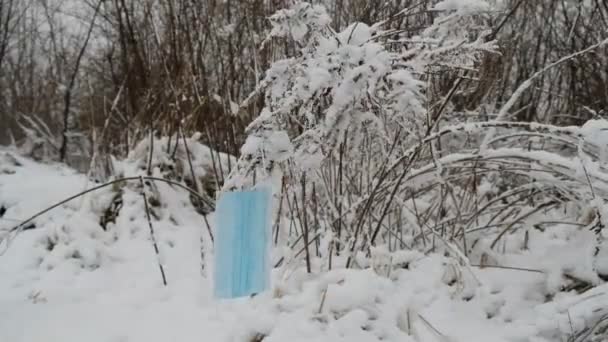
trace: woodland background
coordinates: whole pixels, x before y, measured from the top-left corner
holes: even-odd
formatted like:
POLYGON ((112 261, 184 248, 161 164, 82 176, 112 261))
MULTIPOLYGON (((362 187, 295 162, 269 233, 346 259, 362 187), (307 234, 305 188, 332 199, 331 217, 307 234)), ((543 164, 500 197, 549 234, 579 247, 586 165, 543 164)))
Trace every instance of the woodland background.
MULTIPOLYGON (((243 131, 264 105, 263 97, 258 95, 244 107, 240 106, 260 81, 273 60, 296 54, 297 48, 293 42, 277 40, 262 44, 270 27, 267 18, 278 9, 289 7, 289 0, 0 0, 0 144, 31 142, 31 154, 38 157, 66 161, 76 167, 85 168, 95 148, 103 155, 124 156, 151 130, 160 135, 169 135, 181 128, 186 132, 202 131, 201 141, 218 150, 236 155, 245 138, 243 131)), ((506 0, 497 2, 497 13, 488 25, 499 44, 499 54, 487 54, 476 69, 466 72, 465 89, 453 97, 454 112, 486 118, 504 103, 521 83, 547 63, 580 50, 598 41, 608 28, 608 3, 603 0, 562 0, 540 1, 506 0)), ((519 100, 514 110, 517 121, 549 123, 559 125, 579 125, 591 118, 605 116, 608 99, 608 53, 604 47, 568 62, 541 77, 519 100)), ((413 37, 433 22, 436 12, 429 10, 433 1, 407 0, 375 1, 353 0, 324 0, 332 20, 331 26, 337 33, 354 21, 371 24, 396 15, 405 7, 417 9, 393 19, 386 25, 413 37)), ((449 90, 457 70, 446 68, 427 75, 432 87, 430 98, 441 99, 449 90)))

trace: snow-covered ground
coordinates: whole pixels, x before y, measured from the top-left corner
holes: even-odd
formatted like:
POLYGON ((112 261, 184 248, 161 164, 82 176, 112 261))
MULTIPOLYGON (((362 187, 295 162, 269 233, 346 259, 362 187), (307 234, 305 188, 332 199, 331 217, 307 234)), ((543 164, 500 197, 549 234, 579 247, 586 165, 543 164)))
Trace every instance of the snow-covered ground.
MULTIPOLYGON (((599 285, 584 293, 552 291, 558 281, 551 270, 556 265, 585 264, 587 232, 574 234, 572 228, 556 226, 551 233, 530 235, 529 243, 535 245, 527 253, 506 255, 500 265, 527 269, 501 268, 490 257, 486 267, 463 267, 450 258, 435 254, 426 255, 413 251, 400 252, 388 258, 379 248, 370 262, 360 261, 361 269, 335 269, 328 271, 320 259, 313 259, 313 275, 307 275, 302 265, 291 261, 273 271, 273 290, 255 297, 229 301, 217 301, 212 298, 209 278, 201 271, 200 243, 206 228, 201 216, 192 210, 186 192, 158 183, 158 191, 163 194, 154 216, 154 232, 169 285, 163 286, 140 193, 135 185, 123 186, 123 206, 119 216, 103 230, 99 224, 99 218, 112 200, 115 188, 107 188, 70 202, 36 219, 34 229, 27 229, 14 236, 7 233, 9 229, 38 211, 93 185, 84 176, 62 166, 37 163, 8 150, 0 150, 0 207, 5 208, 0 223, 0 236, 5 238, 0 246, 0 342, 92 342, 243 341, 401 341, 567 341, 571 334, 593 324, 608 308, 608 285, 599 285)), ((335 266, 344 260, 334 259, 335 266)), ((578 276, 584 278, 584 267, 578 276)))

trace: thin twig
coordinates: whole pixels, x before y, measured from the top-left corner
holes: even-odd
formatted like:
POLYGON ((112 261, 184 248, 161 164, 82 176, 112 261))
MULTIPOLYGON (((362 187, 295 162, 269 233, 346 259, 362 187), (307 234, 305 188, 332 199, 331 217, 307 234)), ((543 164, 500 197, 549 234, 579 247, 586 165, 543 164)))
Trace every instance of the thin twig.
POLYGON ((161 275, 164 286, 167 286, 167 282, 158 246, 155 236, 150 214, 147 198, 145 191, 145 186, 144 181, 141 175, 139 178, 142 188, 141 194, 143 198, 146 215, 149 226, 151 239, 157 258, 157 260, 161 275))

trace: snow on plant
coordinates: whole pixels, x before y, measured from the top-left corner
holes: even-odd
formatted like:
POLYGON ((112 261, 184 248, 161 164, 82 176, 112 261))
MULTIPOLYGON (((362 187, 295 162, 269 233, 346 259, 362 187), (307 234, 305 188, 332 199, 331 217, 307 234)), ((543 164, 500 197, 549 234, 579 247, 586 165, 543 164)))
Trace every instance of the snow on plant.
MULTIPOLYGON (((604 276, 600 261, 604 246, 601 230, 604 225, 608 190, 608 175, 604 169, 604 121, 592 122, 581 128, 506 121, 460 122, 451 116, 451 96, 457 92, 467 92, 466 83, 457 80, 473 75, 485 53, 495 53, 496 45, 489 37, 490 7, 485 1, 449 0, 430 5, 426 10, 436 16, 434 22, 413 38, 383 29, 382 24, 372 25, 353 23, 341 32, 334 32, 328 25, 318 25, 317 16, 300 15, 303 8, 312 11, 311 5, 296 5, 299 11, 282 11, 281 20, 273 20, 272 38, 298 41, 298 54, 277 61, 270 67, 259 89, 265 95, 265 107, 259 117, 247 128, 248 137, 241 156, 226 185, 226 189, 246 187, 266 179, 283 180, 282 191, 276 191, 279 208, 275 230, 278 244, 291 247, 284 257, 288 264, 304 255, 308 266, 322 264, 321 269, 331 269, 333 264, 364 267, 379 248, 387 249, 389 255, 403 249, 418 249, 424 252, 441 252, 453 256, 461 284, 480 284, 470 280, 473 265, 501 264, 513 262, 505 253, 523 253, 549 236, 546 226, 556 221, 570 222, 585 231, 571 234, 585 248, 586 260, 576 265, 557 256, 558 247, 538 257, 549 262, 532 265, 546 274, 544 292, 548 297, 559 291, 597 285, 604 276), (436 99, 431 96, 432 73, 457 78, 451 90, 436 99), (290 28, 299 23, 295 38, 290 28), (313 18, 311 24, 305 24, 305 18, 313 18)), ((388 274, 390 256, 375 267, 388 274)))
MULTIPOLYGON (((285 243, 304 253, 310 270, 310 246, 314 239, 331 236, 329 248, 337 253, 344 250, 348 258, 346 265, 365 263, 359 253, 369 254, 369 246, 387 237, 391 250, 404 248, 417 241, 402 236, 409 227, 402 219, 408 215, 394 205, 411 210, 410 196, 399 192, 408 170, 421 151, 419 143, 437 124, 427 109, 430 104, 427 95, 428 73, 439 67, 455 74, 461 69, 473 70, 481 55, 496 48, 494 42, 486 40, 481 28, 488 16, 488 7, 481 5, 472 6, 470 1, 459 2, 449 1, 427 10, 438 12, 434 23, 413 40, 397 33, 383 31, 381 24, 369 26, 363 23, 354 23, 337 33, 327 26, 318 25, 320 15, 302 15, 306 10, 321 13, 308 4, 295 4, 295 10, 284 10, 273 23, 272 37, 296 40, 300 49, 297 55, 277 61, 269 69, 260 87, 265 96, 265 109, 247 128, 248 137, 237 165, 225 185, 225 189, 248 187, 266 179, 273 179, 276 185, 282 177, 287 187, 278 195, 280 207, 286 206, 287 219, 299 225, 302 233, 285 243), (400 233, 381 231, 387 217, 401 223, 399 227, 400 233), (293 22, 297 22, 297 33, 292 34, 293 22), (305 17, 312 21, 304 25, 305 17)), ((466 266, 467 262, 445 239, 445 243, 466 266)), ((317 249, 316 255, 325 254, 317 249)), ((278 222, 275 229, 282 229, 278 222)))
MULTIPOLYGON (((284 39, 299 51, 274 63, 261 84, 265 107, 248 129, 248 137, 226 189, 245 187, 267 180, 282 181, 273 233, 276 283, 272 300, 265 293, 244 302, 256 317, 261 301, 272 303, 272 315, 246 324, 231 337, 281 339, 294 336, 290 318, 297 318, 315 334, 328 332, 342 337, 360 334, 375 340, 427 340, 418 327, 423 327, 442 339, 475 340, 482 326, 510 329, 507 340, 561 340, 568 334, 582 336, 599 329, 605 334, 606 319, 605 302, 608 274, 608 247, 605 243, 608 193, 605 146, 608 141, 606 120, 591 120, 581 127, 557 127, 552 125, 509 121, 512 109, 507 106, 499 121, 464 122, 452 116, 451 96, 467 87, 458 80, 472 78, 483 54, 495 51, 486 29, 491 9, 484 0, 449 0, 429 3, 425 13, 435 16, 434 23, 413 37, 383 29, 383 24, 353 23, 341 32, 333 32, 323 8, 301 2, 272 16, 271 39, 284 39), (450 91, 435 98, 430 87, 435 74, 458 79, 450 91), (466 338, 445 322, 457 316, 472 318, 466 338), (367 269, 360 271, 339 269, 345 267, 367 269)), ((69 206, 57 209, 58 215, 36 220, 37 246, 41 256, 35 265, 53 275, 67 266, 105 272, 110 261, 128 275, 143 269, 155 285, 160 282, 149 260, 153 257, 148 239, 159 240, 158 264, 166 263, 170 285, 181 278, 192 284, 191 274, 199 270, 192 260, 201 232, 200 209, 178 183, 213 192, 234 160, 197 143, 197 137, 143 140, 116 169, 124 177, 135 176, 137 182, 88 197, 82 212, 69 206), (96 220, 118 196, 120 211, 103 224, 96 220), (137 179, 145 173, 174 182, 169 185, 155 180, 145 186, 137 179), (146 217, 145 193, 154 220, 146 217), (159 229, 150 237, 152 221, 159 229)), ((44 168, 28 175, 29 162, 0 154, 0 206, 8 219, 31 211, 37 200, 56 191, 42 191, 45 196, 29 196, 43 189, 62 188, 60 180, 68 177, 73 188, 75 176, 44 168)), ((0 221, 0 247, 6 247, 13 224, 0 221)), ((19 249, 12 248, 9 255, 18 260, 19 249)), ((25 236, 23 247, 32 241, 25 236)))
POLYGON ((419 62, 418 69, 423 70, 431 64, 437 66, 467 68, 475 68, 481 52, 494 52, 498 49, 494 41, 487 38, 491 32, 488 28, 488 22, 491 17, 489 4, 482 0, 448 0, 439 2, 431 9, 439 14, 433 25, 425 29, 420 38, 420 43, 426 43, 418 46, 419 51, 416 52, 419 62))
POLYGON ((470 1, 458 2, 448 1, 439 3, 436 8, 441 10, 435 24, 424 31, 418 39, 421 44, 409 50, 403 42, 397 52, 387 41, 380 25, 369 26, 363 23, 354 23, 341 32, 335 33, 327 25, 329 20, 322 7, 298 2, 292 8, 280 11, 271 17, 272 28, 270 37, 296 40, 301 48, 298 55, 277 61, 270 67, 262 84, 265 92, 265 107, 260 116, 248 128, 249 139, 238 169, 228 186, 242 186, 252 179, 254 168, 266 175, 276 166, 275 162, 292 163, 300 170, 318 170, 326 159, 333 155, 346 137, 352 141, 349 145, 349 152, 358 153, 364 137, 380 143, 373 150, 385 156, 397 129, 411 130, 410 121, 422 126, 426 119, 425 109, 426 105, 424 75, 426 69, 441 61, 453 66, 472 68, 480 52, 494 49, 493 43, 483 41, 483 36, 471 41, 461 29, 453 30, 461 22, 481 22, 475 16, 486 16, 487 6, 483 0, 472 6, 470 1), (274 148, 267 132, 283 132, 289 136, 293 151, 286 140, 281 138, 282 148, 274 148))
POLYGON ((289 36, 296 41, 302 41, 308 33, 315 34, 313 33, 329 24, 330 19, 324 7, 320 5, 315 5, 305 2, 299 2, 290 8, 279 10, 269 18, 272 25, 272 29, 268 37, 284 37, 289 36))

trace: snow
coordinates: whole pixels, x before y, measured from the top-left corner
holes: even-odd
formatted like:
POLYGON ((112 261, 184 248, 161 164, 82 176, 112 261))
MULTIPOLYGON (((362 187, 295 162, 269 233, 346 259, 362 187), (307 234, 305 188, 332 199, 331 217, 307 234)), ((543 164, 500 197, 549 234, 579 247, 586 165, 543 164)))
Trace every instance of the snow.
POLYGON ((608 149, 606 148, 608 145, 608 121, 604 120, 589 120, 581 127, 581 131, 584 141, 593 144, 599 148, 600 154, 600 158, 604 163, 608 161, 608 149))
POLYGON ((357 46, 362 45, 368 42, 372 38, 373 30, 367 25, 361 22, 357 22, 352 24, 342 31, 337 34, 337 38, 339 39, 342 44, 348 44, 357 46))
MULTIPOLYGON (((0 148, 0 342, 93 341, 114 342, 197 341, 443 341, 567 341, 608 314, 608 249, 602 224, 607 222, 608 175, 605 170, 606 120, 591 120, 581 128, 509 122, 511 106, 541 72, 524 82, 491 122, 458 122, 446 116, 429 124, 429 84, 422 75, 439 66, 474 71, 483 53, 498 51, 495 42, 486 42, 490 6, 484 0, 443 0, 435 3, 432 23, 400 51, 383 39, 382 25, 355 23, 336 33, 329 26, 329 16, 322 6, 300 2, 271 16, 269 38, 293 44, 298 53, 273 63, 257 90, 266 97, 260 114, 248 127, 239 160, 200 144, 200 135, 143 139, 124 160, 112 159, 112 176, 108 187, 60 164, 35 162, 10 149, 0 148), (272 289, 252 297, 221 301, 213 298, 213 236, 219 236, 212 205, 221 191, 269 185, 277 206, 315 200, 313 227, 321 249, 309 256, 310 273, 298 253, 306 241, 285 232, 303 227, 294 210, 279 216, 276 246, 272 250, 272 289), (38 215, 44 209, 95 185, 101 188, 38 215), (462 176, 470 165, 486 173, 475 177, 471 192, 462 176), (434 190, 415 192, 430 184, 442 186, 439 204, 434 190), (462 213, 456 197, 474 202, 462 213), (535 191, 544 192, 529 199, 509 199, 535 191), (441 217, 421 220, 420 209, 441 217), (330 228, 339 214, 344 231, 330 228), (523 137, 530 138, 527 146, 510 142, 523 137), (538 140, 550 142, 541 149, 531 146, 538 140), (465 149, 451 144, 473 141, 465 149), (419 156, 429 144, 432 155, 419 156), (451 190, 445 205, 443 188, 451 190), (450 234, 445 230, 457 218, 450 234), (305 187, 312 182, 313 194, 305 187)), ((232 114, 239 112, 238 104, 214 94, 215 100, 229 104, 232 114)), ((234 27, 224 26, 227 36, 234 27)))
POLYGON ((330 19, 324 7, 319 5, 312 5, 306 2, 298 2, 290 8, 280 10, 269 17, 272 27, 270 34, 273 37, 281 37, 290 36, 297 41, 303 40, 308 33, 323 27, 329 23, 330 19))
POLYGON ((482 0, 443 0, 435 5, 434 9, 440 11, 458 11, 464 14, 475 13, 481 11, 486 11, 490 10, 490 5, 486 1, 482 0))
POLYGON ((248 137, 245 143, 241 148, 241 154, 254 154, 261 150, 262 150, 266 153, 266 157, 270 159, 279 161, 287 159, 292 149, 292 146, 288 136, 285 132, 279 131, 281 132, 272 132, 268 133, 268 136, 261 138, 262 137, 252 136, 248 137))
MULTIPOLYGON (((313 258, 313 275, 307 275, 301 264, 292 261, 273 271, 273 290, 251 298, 223 301, 213 300, 209 277, 201 276, 199 240, 205 228, 200 216, 188 207, 185 193, 158 183, 162 199, 160 218, 154 225, 169 286, 163 287, 150 239, 140 196, 136 188, 124 187, 124 208, 114 225, 104 232, 99 225, 95 209, 108 202, 109 194, 103 190, 91 196, 79 208, 77 200, 36 219, 37 228, 20 232, 0 259, 0 340, 15 342, 79 341, 112 342, 199 341, 206 338, 215 341, 252 341, 259 335, 267 341, 553 341, 568 335, 571 327, 582 328, 608 305, 607 284, 580 295, 572 292, 555 292, 562 271, 574 270, 573 275, 594 282, 591 259, 584 259, 581 251, 592 253, 594 234, 563 225, 545 232, 530 230, 530 251, 493 255, 485 268, 472 268, 479 285, 467 276, 468 271, 451 257, 407 251, 392 255, 381 247, 374 248, 371 267, 327 270, 324 259, 313 258), (539 271, 492 268, 495 264, 534 269, 539 271), (557 294, 548 303, 544 295, 548 290, 557 294), (55 245, 49 253, 49 240, 55 245)), ((4 218, 21 219, 81 189, 84 176, 59 165, 43 165, 18 156, 12 151, 1 151, 3 171, 0 175, 0 203, 8 208, 0 224, 0 231, 5 231, 16 223, 4 218)), ((344 258, 336 258, 334 266, 344 262, 344 258)))

